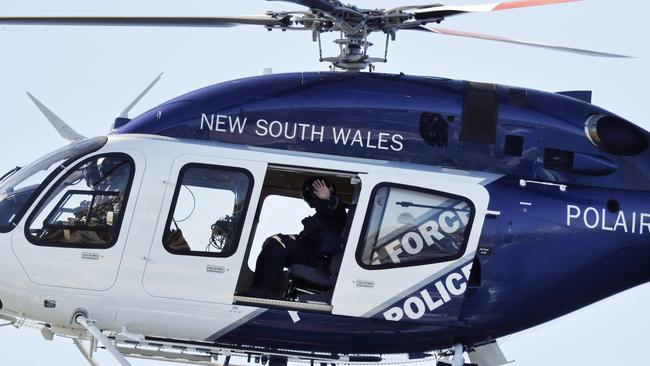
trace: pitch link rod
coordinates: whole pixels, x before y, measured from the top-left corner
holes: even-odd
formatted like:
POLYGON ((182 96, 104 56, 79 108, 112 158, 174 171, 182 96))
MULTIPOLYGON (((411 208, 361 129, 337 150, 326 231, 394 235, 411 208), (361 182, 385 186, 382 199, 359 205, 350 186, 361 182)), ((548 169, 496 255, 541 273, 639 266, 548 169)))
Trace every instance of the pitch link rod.
POLYGON ((116 360, 120 365, 125 366, 131 366, 131 365, 122 354, 99 329, 95 326, 93 321, 88 320, 84 314, 78 314, 74 317, 74 321, 78 324, 82 326, 96 338, 99 343, 103 345, 116 360))

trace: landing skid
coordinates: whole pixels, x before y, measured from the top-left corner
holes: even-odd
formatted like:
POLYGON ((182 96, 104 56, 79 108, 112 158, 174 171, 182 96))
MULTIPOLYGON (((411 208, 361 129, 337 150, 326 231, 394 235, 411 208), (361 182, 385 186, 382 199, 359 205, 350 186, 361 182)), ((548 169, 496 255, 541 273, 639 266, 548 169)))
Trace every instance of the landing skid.
POLYGON ((18 317, 1 317, 9 323, 0 325, 12 325, 18 328, 25 326, 40 329, 44 338, 51 340, 57 333, 73 339, 75 345, 90 366, 102 366, 95 357, 98 348, 105 348, 121 366, 132 366, 125 358, 142 359, 211 366, 240 366, 254 364, 265 366, 287 366, 288 361, 299 362, 313 366, 329 366, 342 365, 357 366, 378 365, 405 366, 429 361, 438 366, 501 366, 513 362, 507 360, 496 343, 492 343, 467 350, 460 343, 450 350, 427 353, 392 355, 346 355, 283 350, 281 352, 257 347, 240 346, 203 342, 151 337, 131 333, 126 328, 119 332, 102 332, 83 313, 75 314, 74 320, 83 330, 76 328, 53 328, 45 324, 18 317), (471 363, 465 363, 464 356, 466 351, 471 363))
MULTIPOLYGON (((298 362, 312 366, 357 365, 363 365, 374 364, 378 366, 387 365, 402 365, 407 366, 417 360, 408 358, 404 359, 378 356, 347 356, 339 357, 322 354, 309 354, 298 352, 291 352, 287 354, 276 354, 244 348, 234 349, 219 347, 213 344, 160 339, 134 340, 118 335, 109 337, 105 337, 108 343, 93 341, 87 346, 79 340, 74 340, 76 346, 91 366, 101 366, 93 356, 98 346, 105 348, 112 354, 111 349, 126 357, 136 359, 143 359, 211 366, 240 366, 249 365, 272 366, 286 366, 289 361, 298 362)), ((445 353, 444 359, 424 353, 418 361, 425 361, 429 359, 437 366, 502 366, 512 362, 507 360, 496 343, 486 345, 474 348, 467 353, 471 363, 465 363, 464 356, 465 350, 462 345, 457 345, 451 350, 445 353)), ((124 366, 130 366, 128 361, 119 363, 124 366)))

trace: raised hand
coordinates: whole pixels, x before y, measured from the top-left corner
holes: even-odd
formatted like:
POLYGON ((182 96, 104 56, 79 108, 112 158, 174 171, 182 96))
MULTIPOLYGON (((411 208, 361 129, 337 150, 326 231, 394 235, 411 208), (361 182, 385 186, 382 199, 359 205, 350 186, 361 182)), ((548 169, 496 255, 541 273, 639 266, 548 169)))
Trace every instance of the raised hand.
POLYGON ((316 180, 312 185, 316 197, 322 200, 329 200, 331 196, 330 190, 329 189, 325 183, 321 180, 316 180))

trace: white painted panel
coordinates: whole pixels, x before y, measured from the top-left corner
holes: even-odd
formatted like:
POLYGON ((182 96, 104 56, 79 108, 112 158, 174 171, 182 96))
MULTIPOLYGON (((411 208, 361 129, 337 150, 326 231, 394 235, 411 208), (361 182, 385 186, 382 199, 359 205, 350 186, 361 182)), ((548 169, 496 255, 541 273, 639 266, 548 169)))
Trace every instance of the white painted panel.
POLYGON ((258 308, 234 305, 219 305, 194 302, 184 302, 160 299, 162 301, 147 301, 139 304, 133 318, 128 327, 129 331, 136 333, 177 339, 212 340, 247 322, 265 311, 258 308))
POLYGON ((337 282, 332 302, 334 314, 343 315, 369 317, 386 307, 453 269, 472 260, 477 249, 490 195, 477 178, 442 173, 402 174, 388 170, 362 176, 362 191, 355 215, 339 276, 337 282), (373 187, 381 183, 392 183, 449 193, 467 198, 474 203, 476 211, 465 252, 461 258, 454 261, 396 268, 382 269, 365 269, 357 262, 356 253, 360 237, 365 234, 362 230, 373 187))
MULTIPOLYGON (((127 154, 134 160, 135 166, 134 176, 119 236, 115 245, 107 249, 89 249, 85 248, 37 246, 26 240, 24 224, 28 221, 24 218, 15 230, 12 239, 12 245, 14 252, 25 272, 32 282, 41 285, 105 291, 114 285, 122 260, 122 256, 131 226, 133 214, 138 201, 138 197, 145 167, 145 156, 137 150, 127 149, 122 149, 118 151, 127 154)), ((65 175, 76 164, 73 164, 55 179, 50 185, 57 182, 60 177, 65 175)), ((113 152, 109 149, 103 149, 93 155, 101 155, 113 152)), ((36 202, 40 202, 48 193, 48 187, 36 202)), ((31 211, 24 216, 29 217, 31 211)), ((32 209, 38 205, 34 204, 32 209)))
POLYGON ((96 322, 99 327, 104 328, 111 326, 114 322, 118 309, 118 301, 104 293, 100 296, 92 294, 87 294, 72 290, 56 289, 44 291, 40 289, 31 292, 26 296, 25 307, 25 312, 35 319, 41 319, 62 325, 69 325, 75 313, 81 310, 85 311, 90 319, 96 322), (46 300, 55 302, 56 306, 52 308, 43 307, 46 300))
MULTIPOLYGON (((143 280, 143 285, 147 294, 157 297, 229 304, 232 304, 235 289, 249 237, 255 212, 266 170, 266 163, 251 161, 196 155, 183 155, 174 160, 168 180, 168 185, 163 202, 156 230, 147 259, 147 264, 143 280), (253 175, 254 179, 244 223, 237 251, 229 257, 214 257, 172 254, 163 247, 163 235, 168 215, 172 205, 173 197, 181 169, 188 164, 192 163, 228 167, 234 167, 246 169, 253 175)), ((188 233, 183 235, 189 238, 195 233, 188 233)))

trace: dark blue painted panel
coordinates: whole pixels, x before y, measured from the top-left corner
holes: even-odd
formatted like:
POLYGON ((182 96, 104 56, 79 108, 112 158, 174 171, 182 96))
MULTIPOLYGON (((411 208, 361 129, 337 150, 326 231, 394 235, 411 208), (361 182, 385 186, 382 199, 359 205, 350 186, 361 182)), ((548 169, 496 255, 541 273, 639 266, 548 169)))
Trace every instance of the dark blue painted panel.
POLYGON ((496 145, 475 144, 459 141, 466 82, 432 78, 362 73, 298 73, 256 77, 228 82, 198 90, 161 105, 117 129, 115 133, 147 133, 186 139, 244 144, 271 148, 453 167, 480 170, 509 175, 594 186, 646 190, 650 190, 650 151, 634 157, 616 156, 599 150, 585 136, 584 125, 587 118, 595 113, 612 114, 588 103, 564 95, 500 86, 496 90, 499 102, 499 120, 496 145), (604 158, 618 168, 610 174, 590 175, 583 170, 563 171, 545 169, 541 162, 546 146, 604 158), (449 144, 445 147, 431 146, 420 135, 420 117, 423 112, 438 113, 449 121, 449 144), (504 140, 508 133, 524 137, 524 155, 515 157, 504 155, 504 140), (239 118, 240 124, 231 123, 228 118, 239 118))
POLYGON ((529 185, 523 189, 515 179, 506 179, 490 186, 491 209, 501 211, 498 234, 482 237, 482 245, 492 248, 490 255, 480 255, 482 281, 479 289, 466 299, 460 316, 473 328, 507 334, 547 321, 637 285, 650 281, 650 212, 648 205, 650 195, 646 193, 572 186, 564 193, 556 187, 529 185), (608 208, 620 207, 620 211, 610 212, 608 208))
MULTIPOLYGON (((297 324, 292 321, 287 311, 270 310, 218 340, 225 343, 246 340, 269 347, 356 353, 414 352, 449 346, 458 340, 468 344, 485 342, 550 320, 642 283, 650 281, 650 226, 649 193, 573 186, 562 192, 558 187, 529 184, 522 188, 518 180, 505 178, 488 186, 491 196, 490 210, 501 211, 500 217, 486 219, 477 259, 480 267, 478 282, 471 284, 461 297, 450 296, 449 307, 442 306, 414 320, 404 316, 401 321, 387 321, 383 315, 383 309, 372 318, 341 317, 322 314, 299 313, 301 319, 297 324)), ((406 299, 415 296, 427 303, 420 290, 427 290, 433 302, 442 298, 437 280, 400 299, 386 309, 396 306, 404 308, 406 299)), ((461 266, 448 272, 463 274, 461 266)), ((458 287, 462 282, 452 282, 458 287)))

